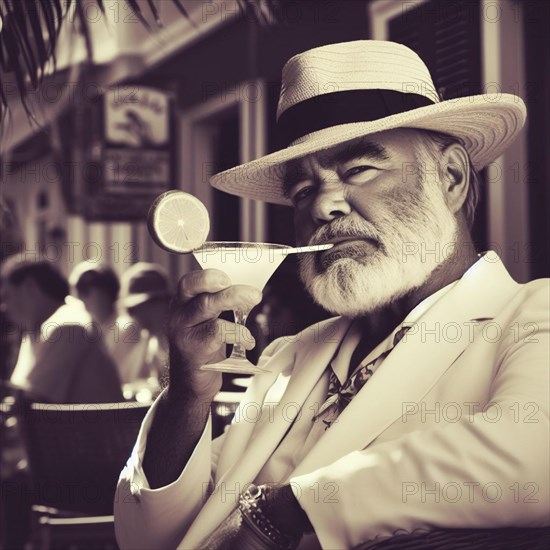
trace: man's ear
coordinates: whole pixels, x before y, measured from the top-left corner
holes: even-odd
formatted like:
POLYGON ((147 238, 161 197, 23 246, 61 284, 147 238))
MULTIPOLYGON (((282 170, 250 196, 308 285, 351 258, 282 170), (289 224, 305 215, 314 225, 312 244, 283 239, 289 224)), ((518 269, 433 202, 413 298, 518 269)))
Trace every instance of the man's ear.
POLYGON ((446 147, 442 152, 441 165, 441 183, 444 196, 448 206, 452 213, 457 213, 462 208, 467 196, 470 183, 470 170, 468 154, 464 148, 459 144, 455 143, 446 147))

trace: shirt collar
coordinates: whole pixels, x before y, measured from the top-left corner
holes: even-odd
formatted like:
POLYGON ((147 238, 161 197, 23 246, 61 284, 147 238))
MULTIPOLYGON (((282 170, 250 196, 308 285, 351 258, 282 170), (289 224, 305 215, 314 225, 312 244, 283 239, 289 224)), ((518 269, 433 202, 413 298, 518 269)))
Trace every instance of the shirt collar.
MULTIPOLYGON (((369 363, 393 346, 393 342, 396 332, 404 326, 411 326, 415 324, 419 318, 425 314, 435 303, 451 290, 458 281, 454 281, 430 295, 423 300, 412 309, 406 317, 403 322, 399 323, 389 335, 381 342, 361 361, 361 365, 369 363)), ((351 322, 349 327, 341 342, 335 355, 329 364, 342 385, 347 379, 349 372, 349 367, 353 353, 362 338, 362 333, 357 323, 351 322)))
POLYGON ((411 326, 422 316, 440 299, 452 289, 458 282, 458 279, 445 286, 424 299, 411 310, 404 320, 395 330, 396 331, 402 326, 411 326))

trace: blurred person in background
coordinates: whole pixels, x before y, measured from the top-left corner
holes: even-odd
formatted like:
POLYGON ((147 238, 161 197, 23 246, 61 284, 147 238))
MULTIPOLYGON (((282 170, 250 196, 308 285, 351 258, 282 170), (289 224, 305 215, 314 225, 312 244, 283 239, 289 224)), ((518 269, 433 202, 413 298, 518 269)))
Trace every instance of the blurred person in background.
MULTIPOLYGON (((0 265, 10 256, 20 252, 23 247, 23 242, 20 227, 12 205, 3 197, 0 196, 0 265)), ((16 360, 16 352, 19 347, 20 341, 20 336, 15 325, 8 319, 3 309, 0 309, 0 323, 1 327, 0 334, 0 380, 8 380, 16 360)))
POLYGON ((142 328, 140 338, 146 342, 146 347, 140 363, 135 365, 136 373, 136 378, 156 378, 160 381, 165 374, 168 363, 168 342, 165 332, 165 327, 171 295, 170 286, 167 275, 161 267, 153 263, 138 262, 121 275, 121 291, 120 306, 125 308, 128 313, 142 328))
POLYGON ((123 384, 132 382, 140 377, 140 366, 143 362, 147 348, 147 339, 142 337, 142 327, 128 315, 117 310, 117 302, 119 295, 120 285, 118 277, 111 267, 84 261, 75 266, 69 278, 72 293, 78 297, 84 304, 88 312, 97 324, 105 346, 116 363, 120 379, 123 384))
MULTIPOLYGON (((23 451, 18 451, 21 447, 19 439, 15 440, 11 437, 8 425, 4 421, 0 427, 0 494, 4 495, 0 507, 0 544, 0 548, 21 548, 30 530, 30 517, 27 506, 12 496, 11 488, 18 483, 26 487, 29 482, 24 471, 17 467, 18 462, 24 455, 23 451)), ((20 227, 13 206, 7 198, 0 196, 0 265, 11 255, 20 253, 23 247, 23 241, 20 227)), ((16 362, 21 336, 16 323, 8 318, 5 308, 0 307, 0 382, 8 380, 16 362)), ((11 393, 7 387, 2 393, 2 400, 11 393)))
POLYGON ((12 256, 3 265, 0 272, 2 307, 13 322, 18 324, 23 335, 17 361, 10 382, 25 389, 33 399, 55 403, 90 403, 122 401, 121 388, 116 366, 103 345, 88 313, 75 301, 66 300, 69 293, 68 281, 50 261, 24 261, 12 256))

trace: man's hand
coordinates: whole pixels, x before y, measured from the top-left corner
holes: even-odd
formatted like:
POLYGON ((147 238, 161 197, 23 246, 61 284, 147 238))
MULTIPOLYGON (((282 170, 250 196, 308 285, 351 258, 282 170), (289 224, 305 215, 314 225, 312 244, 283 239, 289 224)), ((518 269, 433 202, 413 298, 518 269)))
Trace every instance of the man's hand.
POLYGON ((261 301, 261 292, 253 287, 241 285, 232 286, 224 273, 218 270, 209 269, 186 274, 179 281, 177 295, 171 303, 167 329, 170 346, 170 382, 168 392, 163 393, 149 433, 143 463, 144 470, 151 488, 163 487, 176 480, 183 470, 194 450, 206 425, 212 400, 222 386, 222 376, 220 372, 199 370, 202 365, 225 359, 225 345, 241 341, 248 350, 254 346, 254 339, 246 328, 218 319, 222 311, 238 308, 249 309, 261 301))
POLYGON ((215 269, 207 269, 188 273, 180 279, 176 298, 172 301, 168 326, 168 335, 170 343, 170 351, 171 391, 177 391, 185 386, 191 389, 194 396, 204 398, 213 397, 221 387, 222 380, 221 373, 198 370, 201 366, 226 359, 225 344, 242 343, 246 349, 253 349, 255 340, 245 327, 218 318, 221 312, 236 309, 249 310, 261 301, 263 293, 254 287, 243 285, 231 285, 229 279, 222 271, 215 269), (174 383, 180 387, 174 388, 174 383))

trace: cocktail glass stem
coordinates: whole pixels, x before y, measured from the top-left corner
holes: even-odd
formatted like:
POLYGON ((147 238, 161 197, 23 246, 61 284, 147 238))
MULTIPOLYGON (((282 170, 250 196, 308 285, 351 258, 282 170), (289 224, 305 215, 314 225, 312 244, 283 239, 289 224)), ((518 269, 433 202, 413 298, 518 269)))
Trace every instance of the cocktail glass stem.
MULTIPOLYGON (((206 364, 201 367, 201 370, 209 370, 220 371, 229 373, 250 374, 256 374, 264 372, 271 372, 268 370, 260 367, 250 362, 246 356, 246 350, 238 336, 237 337, 230 356, 220 363, 210 364, 206 364)), ((245 326, 246 321, 249 312, 245 312, 238 310, 233 310, 235 321, 237 328, 237 335, 241 333, 238 325, 245 326)))
MULTIPOLYGON (((246 357, 246 351, 239 338, 237 340, 233 347, 232 353, 230 357, 232 359, 239 359, 243 360, 248 361, 246 357)), ((235 321, 237 325, 242 325, 244 328, 248 316, 248 312, 244 312, 239 310, 234 310, 235 321)))
POLYGON ((221 371, 230 373, 251 374, 255 374, 269 371, 251 363, 246 356, 246 350, 239 338, 240 332, 239 324, 244 327, 249 313, 248 311, 234 310, 234 316, 237 327, 237 337, 230 356, 221 363, 211 364, 207 364, 201 367, 201 370, 208 370, 221 371))

